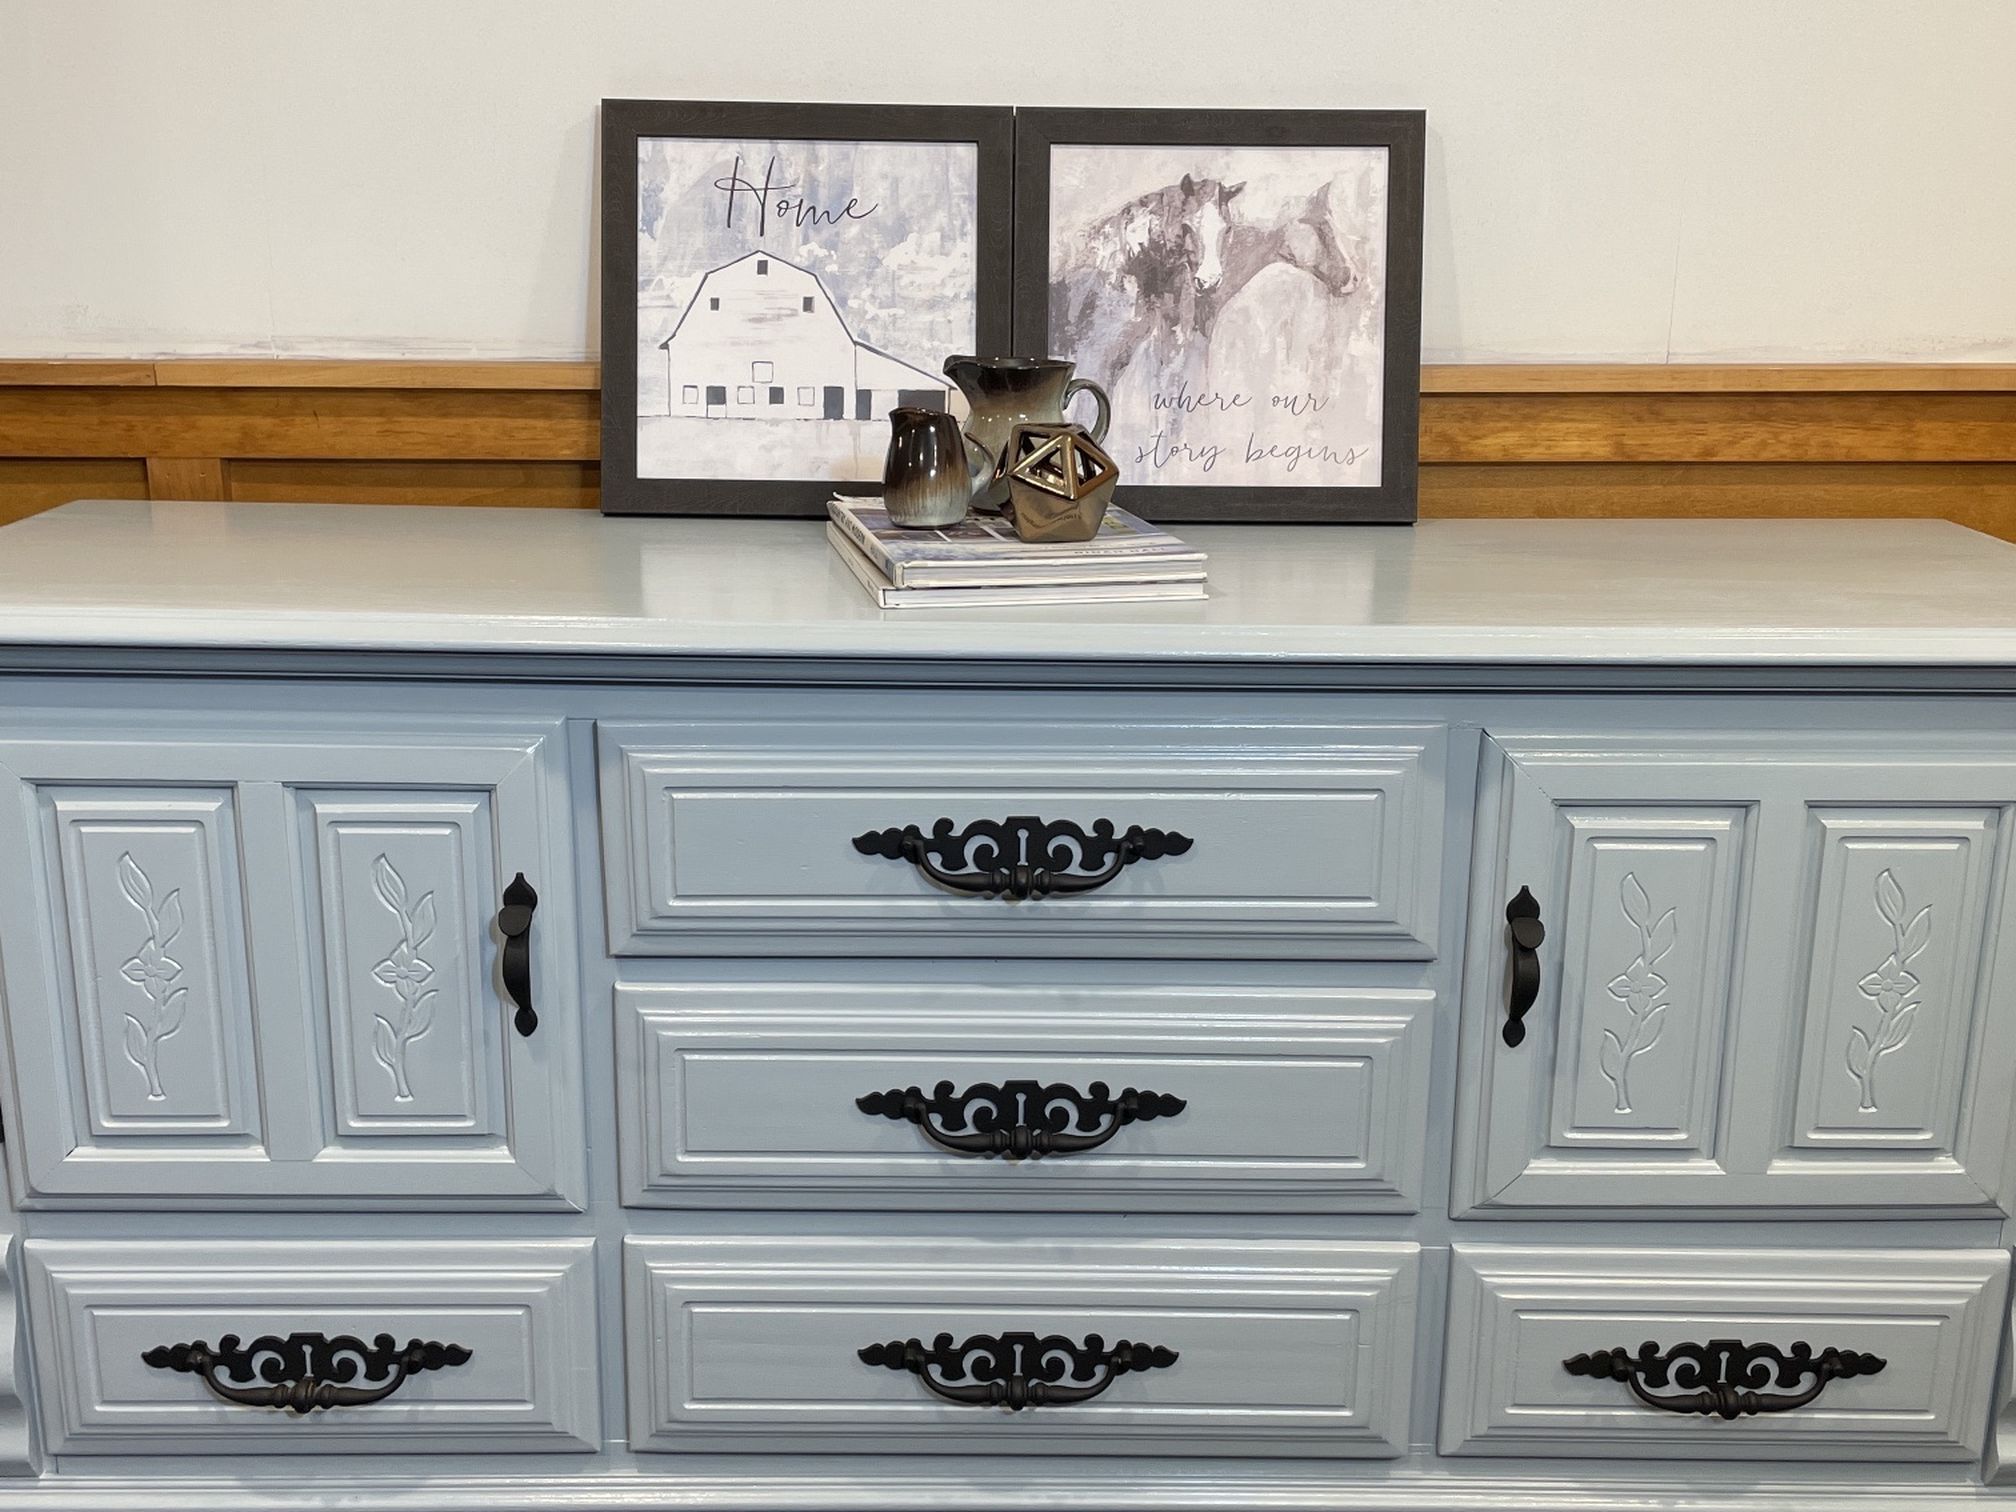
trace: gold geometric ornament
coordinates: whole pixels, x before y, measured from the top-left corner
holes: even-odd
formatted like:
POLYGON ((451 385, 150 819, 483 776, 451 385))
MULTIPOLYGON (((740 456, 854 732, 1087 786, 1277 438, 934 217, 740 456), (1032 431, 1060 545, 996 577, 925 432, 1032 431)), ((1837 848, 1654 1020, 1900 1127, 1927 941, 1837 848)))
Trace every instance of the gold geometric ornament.
POLYGON ((1006 478, 1009 510, 1019 537, 1025 541, 1057 543, 1090 540, 1097 532, 1120 474, 1112 459, 1079 425, 1022 423, 1013 429, 1003 450, 996 478, 1006 478))

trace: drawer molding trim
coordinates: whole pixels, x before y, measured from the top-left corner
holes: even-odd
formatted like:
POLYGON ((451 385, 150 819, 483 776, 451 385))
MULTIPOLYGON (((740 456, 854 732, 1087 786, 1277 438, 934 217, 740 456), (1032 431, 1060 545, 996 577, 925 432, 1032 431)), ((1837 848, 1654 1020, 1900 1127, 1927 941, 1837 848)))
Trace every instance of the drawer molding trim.
POLYGON ((986 716, 984 702, 930 695, 878 707, 872 722, 849 702, 803 695, 761 722, 729 718, 596 724, 608 935, 614 956, 709 955, 1147 957, 1427 960, 1437 952, 1447 727, 1433 723, 1256 722, 1209 722, 1161 716, 1122 721, 1067 700, 1039 729, 986 716), (1006 817, 1044 813, 1092 815, 1090 833, 1070 826, 1102 859, 1097 867, 1056 821, 1006 817), (1050 855, 1039 854, 1037 827, 1056 836, 1050 855), (889 821, 924 814, 932 830, 889 821), (973 896, 992 892, 1011 901, 984 907, 973 896), (1158 830, 1125 828, 1134 816, 1154 820, 1158 830), (975 860, 959 850, 962 825, 975 860))
POLYGON ((1966 1463, 1979 1457, 1987 1428, 2010 1264, 2008 1251, 1979 1249, 1603 1248, 1457 1244, 1452 1251, 1439 1449, 1446 1456, 1566 1457, 1635 1462, 1677 1460, 1966 1463), (1571 1357, 1592 1337, 1662 1337, 1783 1342, 1820 1338, 1833 1350, 1881 1358, 1883 1369, 1835 1370, 1822 1404, 1807 1410, 1725 1415, 1649 1410, 1593 1370, 1576 1371, 1571 1357))
MULTIPOLYGON (((45 1450, 57 1456, 150 1456, 176 1467, 201 1456, 594 1453, 603 1448, 597 1372, 595 1242, 590 1238, 468 1239, 27 1240, 21 1255, 45 1450), (368 1403, 322 1402, 312 1415, 250 1410, 238 1400, 200 1390, 145 1358, 165 1339, 206 1339, 255 1321, 278 1337, 325 1338, 338 1348, 397 1321, 421 1347, 463 1354, 456 1367, 400 1371, 398 1389, 368 1403)), ((315 1383, 347 1384, 327 1362, 313 1361, 315 1383)), ((299 1364, 269 1354, 257 1362, 292 1375, 299 1364)), ((260 1336, 241 1355, 254 1355, 277 1340, 260 1336)), ((227 1335, 213 1355, 234 1353, 237 1339, 227 1335)))
POLYGON ((623 1202, 631 1207, 1176 1212, 1418 1212, 1436 998, 1422 988, 978 986, 968 982, 851 982, 619 983, 614 990, 619 1161, 623 1202), (1139 1118, 1117 1137, 1064 1158, 1004 1159, 949 1152, 887 1114, 888 1088, 922 1092, 956 1076, 962 1082, 1151 1088, 1184 1102, 1182 1115, 1139 1118), (863 1088, 879 1093, 880 1116, 863 1116, 863 1088))
MULTIPOLYGON (((622 1241, 631 1447, 640 1453, 1096 1455, 1398 1458, 1407 1452, 1420 1250, 1409 1243, 1189 1240, 1179 1266, 1167 1240, 963 1239, 773 1235, 631 1237, 622 1241), (1129 1383, 1060 1412, 985 1411, 891 1376, 910 1370, 908 1346, 936 1333, 945 1353, 1034 1337, 1046 1349, 1064 1336, 1099 1354, 1106 1339, 1154 1341, 1180 1369, 1130 1354, 1129 1383), (882 1343, 864 1371, 863 1339, 882 1343)), ((1039 1378, 1055 1367, 1023 1351, 1021 1374, 1039 1378)))

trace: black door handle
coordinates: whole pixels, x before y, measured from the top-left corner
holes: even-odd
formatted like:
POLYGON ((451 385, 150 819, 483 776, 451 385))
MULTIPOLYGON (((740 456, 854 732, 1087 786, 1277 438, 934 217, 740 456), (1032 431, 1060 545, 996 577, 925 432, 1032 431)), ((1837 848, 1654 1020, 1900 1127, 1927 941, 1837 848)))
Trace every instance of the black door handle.
POLYGON ((1170 1367, 1179 1359, 1177 1352, 1163 1346, 1121 1340, 1109 1348, 1099 1334, 1087 1334, 1082 1345, 1065 1336, 1016 1331, 997 1336, 973 1335, 956 1344, 952 1333, 939 1333, 928 1349, 919 1338, 872 1344, 857 1351, 864 1364, 915 1374, 934 1395, 954 1403, 1021 1410, 1027 1407, 1069 1405, 1098 1397, 1122 1374, 1170 1367))
POLYGON ((1624 1381, 1640 1403, 1660 1411, 1735 1419, 1741 1416, 1791 1411, 1816 1400, 1829 1381, 1881 1373, 1888 1361, 1873 1354, 1829 1347, 1816 1354, 1809 1343, 1797 1340, 1786 1351, 1769 1344, 1749 1344, 1737 1339, 1710 1339, 1706 1344, 1682 1343, 1662 1352, 1656 1342, 1644 1342, 1635 1354, 1622 1349, 1602 1349, 1563 1361, 1570 1375, 1624 1381), (1758 1389, 1769 1386, 1781 1388, 1775 1392, 1758 1389))
POLYGON ((521 871, 504 891, 496 921, 503 940, 501 967, 504 987, 516 1007, 514 1025, 520 1036, 529 1037, 537 1029, 539 1020, 533 1004, 530 931, 538 900, 537 893, 521 871))
POLYGON ((1020 1159, 1079 1153, 1103 1146, 1126 1124, 1179 1114, 1188 1106, 1181 1097, 1128 1087, 1115 1096, 1105 1082, 1093 1082, 1084 1093, 1069 1084, 1016 1079, 999 1084, 977 1083, 960 1092, 952 1081, 940 1081, 929 1098, 916 1086, 869 1093, 855 1100, 862 1113, 916 1123, 935 1145, 952 1153, 1020 1159))
POLYGON ((1048 821, 1032 816, 1016 816, 1002 821, 978 820, 955 832, 950 818, 940 818, 927 835, 917 824, 868 831, 852 839, 860 854, 907 861, 931 881, 950 890, 977 896, 1001 896, 1015 900, 1088 892, 1114 881, 1129 864, 1186 854, 1195 842, 1183 833, 1133 825, 1118 834, 1113 820, 1098 818, 1089 831, 1069 820, 1048 821))
POLYGON ((1538 951, 1545 938, 1545 930, 1540 918, 1540 906, 1527 887, 1523 885, 1505 909, 1511 952, 1511 976, 1506 1019, 1502 1029, 1503 1044, 1517 1048, 1526 1037, 1524 1018, 1537 999, 1542 984, 1538 951))
POLYGON ((400 1347, 392 1334, 379 1334, 369 1346, 356 1336, 303 1332, 285 1336, 263 1335, 242 1346, 238 1335, 224 1335, 214 1351, 203 1341, 157 1346, 142 1353, 142 1362, 151 1367, 198 1375, 216 1397, 238 1405, 285 1410, 303 1416, 323 1408, 368 1405, 388 1398, 413 1374, 466 1364, 473 1352, 458 1344, 412 1339, 400 1347))

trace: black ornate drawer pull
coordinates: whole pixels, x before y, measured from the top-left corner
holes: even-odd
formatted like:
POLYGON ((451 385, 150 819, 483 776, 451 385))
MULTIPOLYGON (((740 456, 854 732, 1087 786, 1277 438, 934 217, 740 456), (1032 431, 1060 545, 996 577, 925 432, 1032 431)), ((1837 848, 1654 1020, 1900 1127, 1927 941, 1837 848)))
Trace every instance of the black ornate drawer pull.
POLYGON ((1025 1158, 1077 1153, 1103 1146, 1126 1124, 1179 1114, 1188 1106, 1184 1098, 1126 1087, 1116 1098, 1104 1082, 1093 1082, 1084 1094, 1065 1083, 1044 1084, 1032 1079, 976 1084, 959 1093, 952 1081, 940 1081, 928 1099, 918 1086, 866 1094, 856 1100, 862 1113, 915 1123, 936 1146, 960 1154, 1025 1158))
POLYGON ((1528 888, 1522 885, 1505 910, 1511 949, 1511 978, 1506 1019, 1502 1029, 1503 1043, 1509 1047, 1518 1047, 1526 1037, 1525 1017, 1537 999, 1542 984, 1538 951, 1545 938, 1545 930, 1540 918, 1540 906, 1528 888))
POLYGON ((1194 840, 1178 832, 1132 826, 1119 835, 1112 820, 1097 819, 1089 832, 1070 821, 1046 821, 1030 815, 998 821, 980 819, 955 832, 950 818, 940 818, 927 836, 916 824, 867 832, 854 838, 853 845, 861 854, 908 861, 932 881, 956 892, 1021 900, 1091 891, 1113 881, 1130 863, 1186 854, 1194 840))
POLYGON ((1790 1411, 1815 1401, 1829 1381, 1881 1373, 1888 1362, 1872 1354, 1829 1348, 1816 1355, 1808 1342, 1794 1342, 1786 1352, 1768 1344, 1748 1344, 1736 1339, 1712 1339, 1705 1344, 1683 1343, 1661 1352, 1656 1342, 1643 1342, 1635 1356, 1621 1349, 1598 1350, 1562 1362, 1571 1375, 1625 1381, 1641 1403, 1658 1410, 1734 1419, 1741 1416, 1790 1411))
POLYGON ((863 1363, 916 1374, 933 1394, 961 1405, 1002 1406, 1015 1411, 1028 1407, 1080 1403, 1101 1395, 1121 1374, 1170 1367, 1179 1359, 1177 1352, 1166 1347, 1123 1340, 1108 1348, 1099 1334, 1087 1335, 1082 1345, 1063 1335, 1040 1336, 1032 1332, 1008 1332, 998 1336, 974 1335, 955 1345, 952 1333, 939 1333, 928 1350, 918 1338, 869 1345, 858 1352, 863 1363))
POLYGON ((141 1356, 146 1366, 199 1375, 214 1395, 233 1404, 286 1410, 301 1416, 328 1407, 369 1405, 387 1398, 413 1374, 466 1364, 472 1351, 457 1344, 412 1339, 401 1348, 391 1334, 379 1334, 369 1346, 353 1335, 329 1336, 320 1332, 261 1336, 241 1348, 238 1335, 224 1335, 214 1351, 203 1341, 154 1347, 141 1356))
POLYGON ((496 922, 503 939, 501 970, 506 991, 515 1005, 514 1028, 523 1037, 530 1037, 538 1027, 539 1019, 533 1005, 530 931, 538 900, 537 893, 521 871, 505 889, 496 922))

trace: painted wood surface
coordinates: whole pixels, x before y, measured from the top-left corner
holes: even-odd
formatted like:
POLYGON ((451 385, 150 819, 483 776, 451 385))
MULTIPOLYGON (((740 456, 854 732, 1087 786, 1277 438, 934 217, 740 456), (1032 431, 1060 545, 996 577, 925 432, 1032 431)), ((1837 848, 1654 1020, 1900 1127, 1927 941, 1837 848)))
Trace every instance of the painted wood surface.
POLYGON ((1209 598, 1197 603, 943 611, 875 610, 813 522, 607 519, 571 511, 414 509, 394 516, 336 506, 162 505, 101 500, 10 525, 0 537, 0 646, 430 651, 797 658, 822 668, 864 658, 885 684, 917 669, 1027 659, 1040 664, 1036 685, 1099 662, 1184 669, 1242 667, 1262 677, 1285 665, 1413 668, 1444 662, 1484 669, 1478 682, 1501 686, 1530 666, 2016 667, 2016 548, 1948 524, 1903 521, 1439 521, 1404 530, 1201 526, 1185 533, 1209 554, 1209 598))

